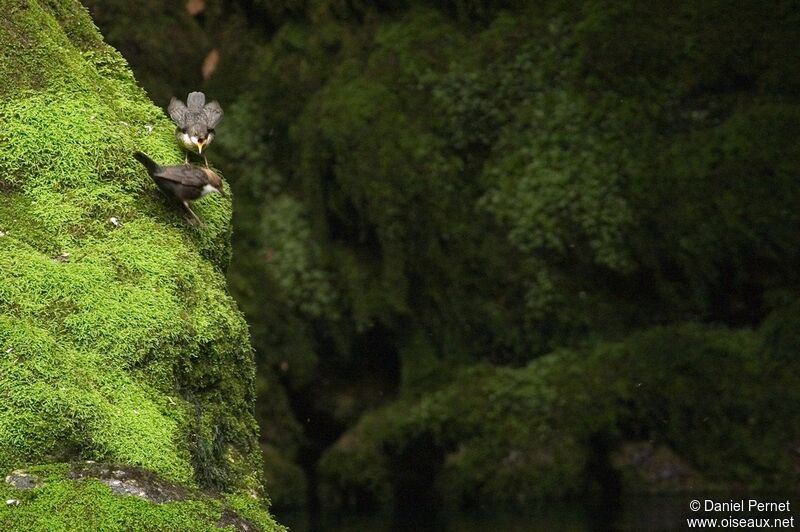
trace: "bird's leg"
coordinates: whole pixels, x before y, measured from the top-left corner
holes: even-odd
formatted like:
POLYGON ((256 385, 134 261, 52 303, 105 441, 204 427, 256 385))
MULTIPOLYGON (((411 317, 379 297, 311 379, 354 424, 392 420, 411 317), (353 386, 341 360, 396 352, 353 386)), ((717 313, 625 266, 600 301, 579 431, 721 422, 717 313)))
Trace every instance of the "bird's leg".
POLYGON ((189 161, 188 152, 185 152, 185 160, 184 164, 187 165, 189 164, 189 161))
POLYGON ((203 156, 205 161, 205 164, 206 168, 209 168, 209 164, 208 163, 207 158, 204 154, 203 156))
POLYGON ((183 201, 182 203, 185 208, 192 217, 194 221, 190 223, 192 223, 192 225, 198 224, 202 226, 203 224, 201 220, 197 216, 189 206, 187 201, 183 201))

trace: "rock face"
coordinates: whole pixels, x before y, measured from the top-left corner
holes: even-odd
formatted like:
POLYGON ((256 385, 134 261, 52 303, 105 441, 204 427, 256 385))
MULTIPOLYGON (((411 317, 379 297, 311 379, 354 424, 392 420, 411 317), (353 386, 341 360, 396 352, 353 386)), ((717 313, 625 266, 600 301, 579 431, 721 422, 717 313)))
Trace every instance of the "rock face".
POLYGON ((159 504, 185 500, 189 498, 186 490, 179 486, 163 481, 148 471, 137 468, 93 463, 74 464, 67 475, 68 479, 96 479, 108 486, 114 494, 140 497, 150 502, 159 504))
MULTIPOLYGON (((0 469, 5 475, 17 468, 89 459, 134 466, 175 484, 226 494, 261 494, 257 429, 252 413, 254 368, 246 324, 226 289, 224 274, 230 255, 230 199, 213 195, 198 201, 195 208, 206 224, 200 228, 187 225, 180 210, 163 197, 130 153, 139 150, 166 164, 182 162, 170 122, 137 85, 121 55, 104 43, 84 8, 75 0, 36 1, 6 0, 0 24, 0 376, 0 469)), ((37 492, 33 487, 18 506, 3 508, 0 512, 20 512, 37 492)), ((256 521, 276 526, 264 510, 256 521)), ((60 483, 86 483, 76 476, 60 483)), ((220 520, 222 507, 208 522, 220 520)), ((17 493, 4 485, 7 498, 17 493)))
POLYGON ((26 473, 27 472, 16 470, 5 477, 5 482, 16 489, 21 490, 30 489, 35 488, 38 482, 36 478, 26 473))

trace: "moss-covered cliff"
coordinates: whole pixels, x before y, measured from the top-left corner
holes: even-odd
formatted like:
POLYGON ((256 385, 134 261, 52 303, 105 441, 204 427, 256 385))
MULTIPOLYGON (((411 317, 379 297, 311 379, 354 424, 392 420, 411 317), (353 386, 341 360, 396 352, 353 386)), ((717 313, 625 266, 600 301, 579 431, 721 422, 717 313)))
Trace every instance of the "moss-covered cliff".
MULTIPOLYGON (((0 471, 87 460, 134 466, 195 494, 161 506, 117 496, 85 477, 61 476, 48 469, 48 480, 24 492, 6 484, 0 491, 21 504, 0 507, 0 521, 28 529, 77 529, 88 524, 71 521, 88 513, 99 517, 92 524, 103 529, 137 529, 170 515, 170 529, 198 530, 197 523, 216 524, 224 512, 234 512, 241 498, 265 498, 260 480, 260 455, 253 412, 254 368, 246 324, 226 290, 223 274, 230 256, 231 212, 229 199, 214 195, 198 202, 196 209, 206 225, 191 227, 176 208, 163 197, 131 153, 138 149, 163 162, 181 161, 170 123, 137 85, 121 55, 104 43, 84 8, 74 0, 3 0, 0 28, 0 471), (202 507, 204 518, 181 526, 179 506, 188 505, 187 515, 202 507), (206 498, 211 491, 227 498, 206 498)), ((266 529, 280 529, 254 499, 245 519, 266 529)))

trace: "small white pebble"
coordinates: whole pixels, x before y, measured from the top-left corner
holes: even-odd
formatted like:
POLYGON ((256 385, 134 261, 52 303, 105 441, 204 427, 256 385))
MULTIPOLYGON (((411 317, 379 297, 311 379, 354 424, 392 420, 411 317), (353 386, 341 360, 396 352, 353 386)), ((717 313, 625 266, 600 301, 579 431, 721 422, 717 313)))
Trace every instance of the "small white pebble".
POLYGON ((6 233, 2 231, 0 231, 0 237, 2 237, 6 236, 6 233))
POLYGON ((109 220, 109 221, 113 226, 118 228, 122 226, 122 225, 116 217, 111 217, 109 220))
POLYGON ((153 130, 154 129, 152 125, 147 124, 144 126, 148 133, 151 133, 153 130))
POLYGON ((10 505, 17 506, 20 504, 20 501, 16 499, 7 499, 6 502, 7 505, 12 506, 10 505))

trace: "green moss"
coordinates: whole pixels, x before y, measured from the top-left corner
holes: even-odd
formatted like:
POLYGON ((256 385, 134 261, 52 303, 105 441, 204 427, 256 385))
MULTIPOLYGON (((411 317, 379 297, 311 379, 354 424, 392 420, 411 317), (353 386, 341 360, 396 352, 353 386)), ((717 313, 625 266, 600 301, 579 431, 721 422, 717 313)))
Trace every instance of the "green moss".
MULTIPOLYGON (((22 530, 56 532, 65 531, 74 532, 106 530, 147 531, 198 531, 241 530, 234 525, 244 522, 262 531, 285 531, 266 513, 255 499, 246 495, 231 495, 224 499, 213 498, 194 492, 188 492, 168 502, 155 503, 136 496, 115 494, 102 480, 92 478, 70 479, 65 477, 70 468, 66 463, 52 466, 31 468, 27 472, 36 478, 36 487, 20 491, 2 483, 0 487, 0 495, 4 500, 15 499, 17 504, 4 504, 0 509, 0 520, 5 530, 22 530)), ((147 480, 140 478, 136 486, 148 487, 147 480)))
MULTIPOLYGON (((190 227, 180 210, 163 196, 131 153, 140 149, 164 164, 182 160, 170 122, 138 89, 123 59, 103 42, 83 8, 75 1, 10 2, 0 28, 0 189, 3 199, 0 213, 0 397, 0 470, 79 458, 138 465, 176 482, 234 493, 259 492, 261 468, 252 408, 254 368, 246 324, 226 290, 223 272, 230 257, 230 199, 218 196, 204 198, 195 209, 206 224, 190 227)), ((67 497, 76 499, 41 529, 64 529, 103 488, 89 483, 78 486, 56 483, 44 489, 41 508, 67 497)), ((141 523, 146 523, 150 511, 138 501, 121 503, 127 516, 142 511, 141 523)), ((186 511, 162 511, 163 523, 175 523, 186 511)))
POLYGON ((118 365, 91 352, 82 351, 65 345, 40 328, 18 319, 3 317, 0 321, 0 339, 5 351, 2 362, 3 379, 0 389, 4 404, 0 410, 0 441, 5 442, 0 453, 0 463, 4 470, 31 463, 44 462, 54 457, 62 459, 77 456, 89 458, 111 457, 115 460, 148 467, 176 480, 191 482, 193 473, 188 461, 188 455, 175 436, 185 415, 180 408, 170 408, 163 397, 147 384, 135 380, 118 365))
POLYGON ((241 518, 254 525, 260 530, 267 531, 286 532, 286 529, 276 524, 273 518, 264 512, 261 504, 251 496, 239 494, 233 494, 225 497, 225 504, 241 518))

